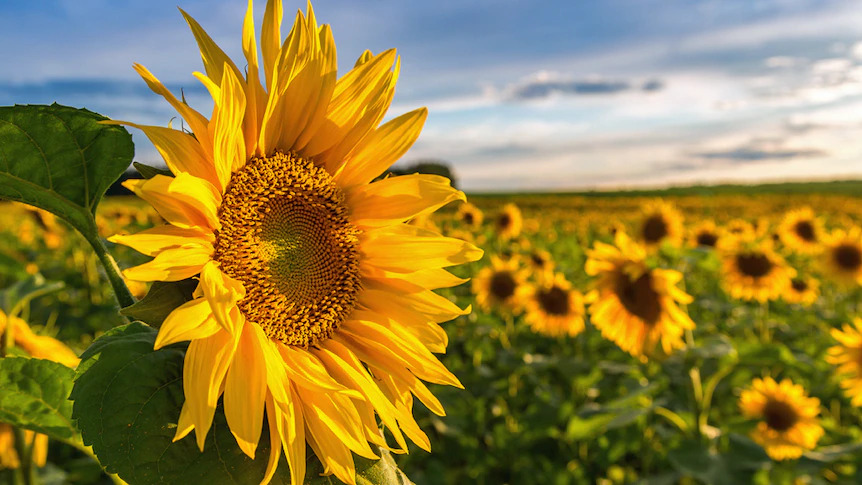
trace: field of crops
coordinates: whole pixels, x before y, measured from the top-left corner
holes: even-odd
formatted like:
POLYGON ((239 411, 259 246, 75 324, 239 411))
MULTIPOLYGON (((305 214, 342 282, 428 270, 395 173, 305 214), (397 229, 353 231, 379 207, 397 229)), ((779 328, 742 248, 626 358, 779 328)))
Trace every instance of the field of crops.
MULTIPOLYGON (((431 386, 447 415, 437 416, 416 400, 417 422, 430 438, 432 454, 412 446, 409 454, 394 456, 399 468, 416 484, 719 483, 859 483, 862 479, 862 329, 853 325, 862 312, 862 199, 825 185, 789 194, 741 189, 706 195, 692 191, 661 194, 475 196, 411 223, 472 242, 486 251, 481 261, 454 268, 453 273, 471 281, 438 292, 469 311, 444 325, 449 345, 441 359, 466 388, 431 386)), ((8 351, 77 364, 62 348, 46 348, 36 335, 55 337, 78 356, 94 339, 122 322, 109 286, 85 240, 54 215, 6 202, 0 211, 0 284, 4 311, 14 311, 32 330, 8 351)), ((31 447, 44 483, 110 483, 87 453, 52 440, 46 445, 31 447)), ((164 223, 153 209, 134 198, 115 197, 100 204, 97 220, 102 237, 133 232, 164 223)), ((16 467, 19 460, 10 442, 25 435, 0 427, 0 469, 16 467)), ((122 245, 108 247, 123 269, 149 259, 122 245)), ((138 299, 147 294, 147 285, 127 282, 138 299)))

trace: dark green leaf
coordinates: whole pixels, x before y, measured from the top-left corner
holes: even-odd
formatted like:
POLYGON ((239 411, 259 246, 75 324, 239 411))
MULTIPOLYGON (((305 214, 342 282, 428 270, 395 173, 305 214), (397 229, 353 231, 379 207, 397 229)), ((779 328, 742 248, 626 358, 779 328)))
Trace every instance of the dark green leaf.
POLYGON ((118 179, 131 162, 134 152, 131 136, 123 127, 98 123, 107 118, 89 111, 54 104, 50 106, 32 105, 0 107, 0 198, 20 201, 46 210, 63 218, 83 233, 91 233, 95 230, 91 221, 98 203, 109 186, 118 179))
POLYGON ((138 172, 146 179, 150 179, 156 175, 163 175, 173 177, 173 173, 169 170, 165 168, 154 167, 138 162, 133 162, 133 165, 138 172))
POLYGON ((197 285, 197 280, 187 279, 176 282, 154 282, 146 296, 141 300, 132 305, 121 310, 121 314, 147 323, 156 327, 160 326, 169 313, 179 306, 192 299, 192 295, 197 285))
POLYGON ((7 357, 0 360, 0 421, 22 428, 45 434, 52 438, 64 441, 78 441, 78 432, 72 421, 72 404, 68 399, 73 383, 74 371, 64 365, 47 360, 15 357, 7 357))

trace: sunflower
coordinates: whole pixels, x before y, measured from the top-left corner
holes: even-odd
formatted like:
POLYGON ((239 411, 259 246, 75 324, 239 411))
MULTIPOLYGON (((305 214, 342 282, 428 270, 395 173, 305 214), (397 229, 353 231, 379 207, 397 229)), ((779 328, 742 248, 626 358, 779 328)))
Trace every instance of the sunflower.
POLYGON ((598 277, 592 290, 585 296, 592 322, 601 332, 604 337, 614 342, 625 351, 644 360, 654 352, 659 343, 664 354, 670 354, 674 349, 683 347, 682 337, 685 330, 694 328, 694 322, 677 304, 689 304, 693 298, 676 286, 684 277, 679 271, 651 268, 645 263, 646 251, 642 246, 634 242, 624 232, 618 232, 615 238, 615 246, 596 241, 593 249, 587 251, 586 274, 598 277))
POLYGON ((822 256, 824 272, 840 283, 849 286, 862 285, 862 230, 857 226, 848 231, 838 230, 833 231, 824 241, 825 250, 822 256))
POLYGON ((736 238, 753 238, 756 234, 755 226, 751 223, 745 220, 736 218, 728 222, 724 228, 725 232, 730 236, 736 238))
POLYGON ((703 248, 712 249, 717 247, 721 239, 721 233, 719 229, 712 220, 707 220, 696 225, 690 232, 689 245, 695 248, 703 248))
POLYGON ((535 249, 530 252, 528 260, 531 268, 535 271, 540 273, 552 270, 554 266, 554 262, 549 252, 545 250, 535 249))
POLYGON ((514 256, 505 259, 497 256, 492 256, 490 265, 480 270, 473 279, 472 286, 476 301, 481 308, 487 311, 497 309, 512 313, 519 313, 522 309, 525 297, 529 292, 529 288, 526 283, 526 270, 522 269, 520 259, 514 256))
POLYGON ((155 207, 169 224, 111 240, 154 257, 153 261, 125 270, 125 277, 142 281, 176 281, 194 277, 199 280, 194 299, 175 309, 160 327, 154 348, 190 340, 183 373, 185 401, 178 419, 176 440, 194 431, 198 446, 202 449, 221 395, 228 425, 242 452, 254 458, 266 413, 272 447, 264 482, 271 480, 283 448, 294 484, 304 482, 307 442, 327 471, 345 483, 356 483, 352 453, 371 459, 379 457, 368 443, 407 452, 405 436, 427 451, 431 444, 412 416, 413 394, 439 416, 444 410, 422 381, 463 387, 433 354, 446 351, 447 337, 439 323, 467 313, 431 290, 464 282, 442 268, 479 259, 483 252, 468 243, 405 223, 464 196, 442 176, 417 174, 389 177, 370 183, 405 152, 419 135, 427 113, 422 107, 379 126, 392 100, 400 63, 393 49, 375 55, 366 50, 347 74, 336 77, 336 51, 329 25, 318 26, 313 10, 299 11, 286 41, 281 42, 281 0, 269 0, 263 18, 260 47, 263 70, 259 69, 252 3, 248 7, 243 28, 245 75, 194 20, 183 12, 200 47, 206 74, 195 73, 215 100, 210 120, 171 94, 146 68, 135 66, 148 85, 178 110, 193 133, 120 121, 141 129, 153 142, 174 175, 125 182, 127 187, 155 207), (388 445, 377 425, 375 412, 396 443, 388 445))
MULTIPOLYGON (((80 361, 75 353, 60 341, 51 337, 36 335, 25 321, 15 316, 9 316, 0 310, 0 337, 7 332, 11 332, 12 343, 29 357, 54 361, 72 368, 76 368, 80 361)), ((15 437, 13 427, 7 424, 0 423, 0 469, 14 469, 20 467, 20 460, 15 448, 15 437)), ((48 444, 48 436, 23 429, 23 438, 32 448, 32 460, 39 467, 45 466, 47 460, 48 444)))
POLYGON ((642 218, 637 233, 640 241, 648 248, 654 248, 666 242, 678 247, 683 237, 682 215, 672 204, 659 200, 647 204, 644 209, 642 218))
POLYGON ((777 299, 790 284, 791 279, 796 275, 795 270, 786 264, 783 258, 773 251, 770 243, 766 241, 744 237, 734 239, 733 243, 722 250, 722 264, 723 282, 727 292, 735 299, 765 301, 777 299))
POLYGON ((484 217, 482 211, 472 204, 466 202, 461 204, 456 214, 456 219, 464 226, 469 229, 475 229, 481 226, 484 217))
POLYGON ((526 321, 535 332, 554 337, 566 335, 574 336, 584 331, 584 303, 582 294, 571 285, 561 273, 546 273, 539 284, 532 289, 526 299, 526 321))
POLYGON ((500 238, 507 240, 517 237, 521 231, 523 223, 522 215, 520 210, 513 202, 505 205, 497 215, 494 221, 494 225, 497 233, 500 238))
POLYGON ((814 214, 810 208, 804 208, 788 212, 784 217, 778 229, 778 234, 783 244, 789 248, 804 254, 810 254, 818 252, 821 248, 821 241, 823 234, 822 222, 814 214))
POLYGON ((769 377, 763 379, 755 378, 750 388, 743 391, 740 397, 740 409, 746 417, 761 420, 751 434, 752 439, 763 447, 771 458, 778 460, 792 459, 800 457, 803 451, 814 449, 824 432, 817 419, 820 409, 820 399, 807 397, 803 386, 793 384, 788 378, 779 383, 769 377))
POLYGON ((800 304, 804 306, 808 306, 814 303, 819 298, 819 280, 810 277, 806 278, 798 276, 791 278, 788 288, 780 295, 782 299, 787 302, 800 304))
POLYGON ((837 372, 842 375, 841 385, 844 389, 846 395, 854 406, 862 406, 862 319, 855 318, 852 326, 845 324, 842 329, 832 328, 831 335, 839 344, 828 349, 826 359, 830 364, 838 366, 837 372))

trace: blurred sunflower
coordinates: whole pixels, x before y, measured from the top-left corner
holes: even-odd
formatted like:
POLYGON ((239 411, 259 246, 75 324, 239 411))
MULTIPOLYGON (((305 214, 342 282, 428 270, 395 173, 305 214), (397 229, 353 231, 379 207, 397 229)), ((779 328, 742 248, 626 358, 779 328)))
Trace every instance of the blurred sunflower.
MULTIPOLYGON (((15 348, 22 350, 29 357, 48 360, 62 364, 72 368, 76 368, 80 361, 76 354, 62 342, 49 336, 36 335, 25 321, 15 316, 8 316, 0 310, 0 336, 4 335, 7 330, 11 333, 12 342, 15 348)), ((14 469, 20 467, 20 458, 15 449, 15 438, 13 429, 9 424, 0 423, 0 469, 14 469)), ((23 435, 26 442, 32 446, 32 461, 39 467, 45 466, 47 460, 48 444, 48 436, 27 430, 23 430, 23 435)))
POLYGON ((481 226, 484 217, 482 211, 477 207, 470 203, 466 202, 461 204, 456 214, 456 219, 464 226, 469 229, 475 229, 481 226))
POLYGON ((521 266, 520 259, 514 256, 505 259, 492 255, 490 265, 479 271, 473 279, 472 288, 477 304, 487 312, 496 309, 518 314, 523 308, 524 299, 529 290, 526 281, 527 277, 526 272, 521 266))
POLYGON ((646 203, 638 230, 639 240, 648 248, 656 247, 666 242, 678 247, 683 240, 683 220, 682 215, 672 204, 660 200, 646 203))
POLYGON ((724 226, 724 231, 730 236, 736 238, 753 238, 756 234, 755 226, 751 223, 745 220, 737 218, 730 221, 724 226))
POLYGON ((778 234, 783 244, 789 248, 798 252, 806 254, 810 254, 818 252, 821 248, 820 242, 822 238, 823 232, 822 222, 814 214, 810 207, 789 211, 784 217, 778 228, 778 234))
POLYGON ((545 250, 535 249, 530 252, 528 260, 531 269, 537 272, 544 272, 552 270, 554 266, 554 262, 549 252, 545 250))
POLYGON ((718 228, 713 221, 707 220, 699 223, 690 231, 689 246, 697 248, 717 248, 721 236, 718 228))
POLYGON ((395 440, 396 452, 407 452, 405 436, 427 451, 431 444, 412 416, 413 394, 440 416, 444 409, 420 380, 461 387, 460 383, 431 352, 444 352, 448 337, 438 324, 466 313, 432 290, 464 282, 442 268, 479 259, 483 251, 465 242, 405 223, 464 196, 443 177, 419 174, 396 176, 370 183, 405 152, 418 137, 428 112, 422 107, 379 126, 392 100, 400 63, 393 49, 374 55, 366 50, 348 73, 338 78, 336 52, 329 25, 318 26, 313 10, 299 11, 286 41, 281 41, 282 1, 268 1, 261 29, 262 80, 250 1, 243 26, 244 70, 239 69, 192 18, 183 13, 198 43, 207 74, 194 73, 214 98, 213 116, 209 119, 175 97, 143 66, 134 67, 149 86, 178 110, 193 134, 169 128, 120 123, 140 128, 153 142, 176 177, 162 176, 126 182, 126 186, 157 209, 170 224, 113 239, 156 259, 125 271, 126 277, 143 281, 175 281, 200 276, 194 299, 172 311, 159 330, 155 349, 190 339, 183 374, 185 401, 178 420, 176 440, 194 432, 202 449, 221 395, 229 428, 244 454, 254 458, 266 413, 272 448, 263 482, 271 480, 283 448, 294 484, 304 482, 307 442, 328 473, 347 483, 356 483, 352 453, 371 459, 379 457, 368 443, 389 448, 374 416, 375 412, 395 440))
POLYGON ((851 399, 851 404, 855 406, 862 406, 862 319, 855 318, 852 327, 846 323, 842 329, 831 328, 831 335, 839 343, 827 350, 826 361, 831 364, 837 366, 837 373, 841 375, 841 386, 844 390, 846 396, 851 399))
POLYGON ((779 460, 799 458, 805 450, 813 450, 824 433, 817 417, 820 410, 820 399, 808 397, 803 387, 792 383, 789 379, 784 379, 780 384, 769 377, 763 379, 755 378, 750 388, 742 392, 739 403, 741 411, 746 417, 761 420, 751 434, 752 439, 763 447, 771 458, 779 460))
POLYGON ((862 285, 862 229, 854 227, 848 231, 836 230, 824 239, 824 252, 822 257, 824 273, 842 284, 850 286, 857 285, 862 285))
POLYGON ((539 284, 532 288, 526 299, 526 313, 525 320, 535 332, 554 337, 559 337, 565 335, 574 336, 584 331, 584 302, 582 294, 571 285, 561 273, 547 273, 540 280, 539 284))
POLYGON ((723 285, 732 298, 746 300, 756 300, 762 302, 776 299, 789 287, 791 278, 795 276, 795 270, 786 264, 783 258, 773 251, 770 242, 743 237, 735 239, 733 243, 722 250, 722 271, 723 285))
POLYGON ((685 330, 694 328, 695 324, 677 304, 689 304, 693 298, 676 286, 684 277, 679 271, 651 268, 645 264, 646 252, 642 246, 634 242, 624 232, 618 232, 615 238, 615 246, 596 241, 593 249, 587 251, 586 274, 599 277, 594 283, 594 288, 586 296, 592 323, 599 329, 604 337, 614 342, 625 351, 644 360, 653 353, 659 344, 666 355, 676 349, 684 346, 682 337, 685 330))
POLYGON ((781 293, 781 298, 788 303, 796 303, 804 306, 808 306, 814 303, 818 298, 820 293, 819 288, 820 283, 817 279, 809 277, 805 278, 796 276, 792 278, 788 287, 785 291, 781 293))
POLYGON ((523 223, 522 215, 520 210, 513 202, 505 205, 497 215, 494 221, 495 230, 500 238, 507 240, 517 237, 521 231, 523 223))

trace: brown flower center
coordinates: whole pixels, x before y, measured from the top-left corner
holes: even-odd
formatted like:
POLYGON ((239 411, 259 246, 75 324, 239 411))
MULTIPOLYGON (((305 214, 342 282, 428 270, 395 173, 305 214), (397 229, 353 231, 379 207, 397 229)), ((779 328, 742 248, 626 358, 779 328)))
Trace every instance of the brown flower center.
POLYGON ((816 236, 814 227, 810 221, 805 220, 801 220, 796 223, 794 227, 795 232, 797 236, 807 242, 816 242, 816 236))
POLYGON ((496 222, 497 229, 501 231, 507 230, 512 224, 512 216, 508 213, 502 213, 497 217, 496 222))
POLYGON ((667 223, 663 217, 659 214, 657 214, 649 217, 645 220, 642 229, 643 240, 649 243, 656 243, 660 241, 668 235, 668 230, 667 223))
POLYGON ((550 315, 561 316, 568 315, 570 310, 569 299, 569 295, 567 291, 557 286, 554 286, 546 290, 540 290, 537 295, 537 299, 544 312, 550 315))
POLYGON ((326 170, 293 154, 277 153, 269 157, 252 159, 232 177, 218 213, 222 228, 216 235, 214 258, 226 274, 241 281, 246 289, 246 296, 238 305, 248 321, 261 326, 267 336, 286 344, 307 347, 329 338, 353 309, 360 286, 358 247, 358 229, 350 223, 343 196, 326 170))
POLYGON ((763 413, 764 419, 768 427, 776 431, 781 432, 785 431, 793 427, 800 418, 794 408, 789 404, 783 401, 769 399, 763 409, 763 413))
POLYGON ((512 274, 507 271, 498 271, 493 274, 491 278, 489 288, 492 295, 499 301, 504 301, 513 296, 517 286, 517 284, 512 274))
POLYGON ((804 280, 796 278, 795 278, 791 280, 791 285, 794 290, 801 293, 802 292, 806 291, 808 289, 808 285, 804 280))
POLYGON ((717 235, 708 231, 704 231, 697 234, 696 241, 698 246, 705 247, 715 247, 718 239, 717 235))
POLYGON ((757 252, 741 254, 736 256, 736 263, 737 267, 741 273, 747 276, 755 278, 759 278, 769 274, 773 267, 772 261, 764 254, 757 252))
POLYGON ((862 265, 862 252, 858 246, 849 243, 845 243, 840 245, 833 250, 833 257, 838 266, 847 270, 854 271, 862 265))
POLYGON ((619 272, 617 278, 615 292, 624 308, 631 314, 635 315, 649 325, 653 325, 659 321, 661 314, 661 304, 658 292, 653 289, 652 274, 648 272, 633 280, 628 275, 623 272, 619 272))
POLYGON ((474 215, 472 212, 465 212, 462 217, 463 222, 468 225, 473 225, 475 220, 474 215))

